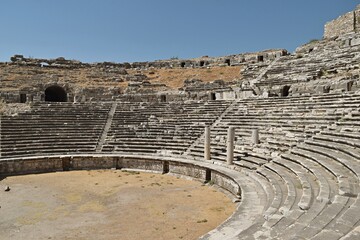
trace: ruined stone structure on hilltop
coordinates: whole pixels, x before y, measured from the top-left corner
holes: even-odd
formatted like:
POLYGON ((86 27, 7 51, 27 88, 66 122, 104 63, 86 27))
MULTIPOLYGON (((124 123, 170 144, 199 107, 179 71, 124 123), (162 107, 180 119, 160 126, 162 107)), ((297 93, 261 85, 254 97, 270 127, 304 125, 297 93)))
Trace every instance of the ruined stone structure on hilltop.
POLYGON ((200 58, 184 60, 174 59, 151 62, 117 63, 106 62, 89 64, 73 60, 67 60, 61 57, 56 59, 42 59, 26 58, 21 55, 16 55, 11 58, 11 62, 5 63, 0 63, 0 79, 2 83, 0 90, 0 95, 8 102, 47 101, 46 94, 49 87, 53 87, 53 92, 60 101, 105 100, 130 98, 134 100, 133 96, 141 94, 144 101, 152 101, 156 99, 161 99, 161 95, 167 95, 167 99, 200 99, 207 98, 216 92, 227 91, 232 91, 231 86, 236 84, 239 77, 239 69, 248 64, 258 62, 267 62, 288 54, 285 50, 268 50, 264 52, 240 54, 216 58, 204 56, 200 58), (213 78, 210 82, 205 78, 200 79, 204 75, 213 78))
POLYGON ((26 58, 21 55, 15 55, 11 58, 11 62, 0 63, 0 96, 7 102, 51 101, 55 99, 59 101, 93 101, 118 99, 136 101, 168 101, 190 99, 240 99, 252 96, 283 96, 346 91, 359 89, 359 62, 360 38, 357 31, 360 26, 360 6, 325 25, 324 39, 311 42, 300 47, 292 55, 283 49, 233 55, 221 57, 211 57, 205 56, 193 59, 174 59, 149 62, 119 63, 106 62, 100 63, 84 63, 74 60, 67 60, 62 57, 54 59, 42 59, 26 58))
POLYGON ((324 38, 331 38, 343 35, 349 33, 359 32, 360 28, 360 5, 358 5, 356 9, 343 15, 336 19, 327 23, 326 23, 325 27, 324 38))
MULTIPOLYGON (((285 240, 302 239, 322 240, 327 239, 355 240, 360 238, 360 65, 360 34, 356 31, 345 30, 338 32, 339 36, 311 42, 300 47, 291 55, 282 50, 251 54, 248 60, 242 61, 243 57, 223 58, 203 58, 189 61, 192 65, 184 65, 178 60, 156 62, 156 67, 149 63, 129 65, 103 64, 84 64, 60 59, 51 61, 27 59, 16 55, 12 63, 3 63, 1 81, 5 80, 6 92, 2 84, 1 94, 8 101, 27 100, 28 96, 34 94, 31 104, 20 104, 27 107, 21 111, 4 113, 1 119, 0 176, 5 175, 60 171, 109 168, 118 169, 132 169, 189 176, 222 187, 232 194, 238 206, 233 215, 224 223, 200 239, 281 239, 285 240), (164 85, 165 90, 144 91, 146 85, 153 84, 150 76, 160 69, 169 69, 173 75, 177 70, 212 70, 218 67, 223 71, 240 65, 239 76, 236 82, 214 81, 206 83, 198 79, 186 79, 181 87, 170 94, 164 85), (124 92, 115 94, 105 91, 103 96, 87 93, 82 89, 89 87, 73 81, 82 78, 110 86, 111 78, 131 79, 124 92), (17 89, 22 85, 12 85, 20 82, 31 82, 26 90, 17 89), (113 101, 87 101, 91 97, 113 101), (84 99, 77 98, 73 86, 84 99), (36 79, 42 79, 37 88, 36 79), (141 84, 135 84, 137 77, 141 84)), ((339 24, 351 15, 346 15, 331 24, 339 24)), ((331 32, 329 24, 326 28, 327 34, 331 32)))

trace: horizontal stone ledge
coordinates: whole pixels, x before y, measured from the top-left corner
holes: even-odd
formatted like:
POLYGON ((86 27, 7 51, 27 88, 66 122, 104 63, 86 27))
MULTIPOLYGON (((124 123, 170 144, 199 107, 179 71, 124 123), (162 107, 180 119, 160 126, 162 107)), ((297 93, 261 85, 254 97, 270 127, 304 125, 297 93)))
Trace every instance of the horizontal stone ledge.
POLYGON ((151 170, 163 173, 173 173, 196 178, 205 181, 210 181, 228 191, 239 198, 241 194, 240 182, 242 181, 238 177, 239 172, 220 165, 216 165, 210 162, 204 162, 181 158, 171 157, 135 155, 111 154, 76 154, 74 155, 54 155, 19 157, 0 159, 0 175, 12 175, 51 172, 69 170, 109 169, 114 168, 120 169, 123 168, 130 168, 136 170, 151 170))

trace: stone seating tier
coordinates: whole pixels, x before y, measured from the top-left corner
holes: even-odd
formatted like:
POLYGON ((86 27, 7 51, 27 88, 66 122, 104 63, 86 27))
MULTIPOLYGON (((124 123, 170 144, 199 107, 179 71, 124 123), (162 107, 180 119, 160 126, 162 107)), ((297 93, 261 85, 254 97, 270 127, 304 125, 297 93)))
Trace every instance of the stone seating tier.
POLYGON ((235 136, 234 165, 229 167, 236 169, 246 182, 242 188, 244 197, 239 210, 248 212, 251 204, 248 200, 256 201, 264 207, 257 217, 239 224, 239 239, 293 239, 297 238, 312 239, 338 239, 342 237, 350 239, 358 234, 360 201, 360 170, 358 163, 360 156, 360 129, 357 123, 360 115, 358 107, 359 93, 334 94, 280 98, 242 100, 234 102, 223 101, 170 103, 137 103, 119 102, 113 103, 69 104, 44 104, 34 105, 31 111, 2 119, 2 158, 33 155, 84 153, 96 152, 101 136, 106 132, 105 140, 101 152, 106 153, 155 155, 156 156, 180 156, 185 159, 204 160, 204 125, 210 126, 211 160, 214 164, 224 165, 227 158, 226 145, 226 137, 229 126, 236 126, 235 136), (252 132, 256 128, 260 132, 260 143, 256 144, 252 143, 252 132), (117 106, 112 117, 110 113, 111 106, 117 106), (254 187, 251 193, 246 185, 254 187), (105 131, 105 125, 109 125, 109 130, 105 131))

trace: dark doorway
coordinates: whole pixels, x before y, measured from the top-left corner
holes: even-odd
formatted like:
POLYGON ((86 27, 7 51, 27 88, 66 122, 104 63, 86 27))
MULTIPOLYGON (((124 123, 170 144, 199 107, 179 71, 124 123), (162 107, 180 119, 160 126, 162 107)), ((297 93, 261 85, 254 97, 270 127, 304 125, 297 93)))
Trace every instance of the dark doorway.
POLYGON ((163 164, 163 174, 169 173, 170 169, 169 166, 169 162, 168 161, 164 161, 163 164))
POLYGON ((67 100, 67 94, 65 90, 62 87, 54 85, 49 87, 45 90, 45 101, 52 102, 66 102, 67 100))
POLYGON ((210 100, 216 100, 216 93, 210 93, 210 100))
POLYGON ((258 57, 258 62, 263 62, 264 60, 264 56, 260 55, 258 57))
POLYGON ((203 67, 205 64, 205 62, 204 61, 200 61, 199 65, 201 66, 199 67, 203 67))
POLYGON ((289 96, 289 94, 290 86, 284 86, 282 90, 282 96, 285 97, 289 96))
POLYGON ((63 171, 69 171, 71 167, 71 163, 70 158, 64 158, 63 157, 62 162, 63 171))
POLYGON ((211 180, 211 170, 210 169, 206 169, 205 183, 206 182, 210 182, 211 180))
POLYGON ((186 64, 185 62, 181 62, 181 67, 184 68, 186 64))
POLYGON ((225 65, 226 63, 229 67, 231 64, 230 59, 226 59, 225 61, 225 65))
POLYGON ((160 102, 166 102, 167 98, 166 100, 166 95, 161 95, 160 98, 160 102))
POLYGON ((348 82, 346 87, 347 87, 346 91, 351 91, 353 84, 352 80, 351 82, 348 82))
POLYGON ((27 97, 28 96, 24 93, 20 93, 20 103, 26 103, 27 97))

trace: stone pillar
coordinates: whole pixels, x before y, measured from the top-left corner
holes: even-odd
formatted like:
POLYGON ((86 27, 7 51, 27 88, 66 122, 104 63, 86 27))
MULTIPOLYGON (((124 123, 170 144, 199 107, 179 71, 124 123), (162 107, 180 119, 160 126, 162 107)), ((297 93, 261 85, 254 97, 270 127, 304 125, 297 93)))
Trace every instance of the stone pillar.
POLYGON ((209 126, 205 126, 205 133, 204 150, 204 160, 211 160, 210 145, 210 130, 209 126))
POLYGON ((75 95, 73 97, 73 103, 77 103, 78 101, 78 97, 79 96, 75 95))
POLYGON ((228 165, 232 165, 233 164, 234 154, 234 150, 235 132, 235 128, 231 126, 228 130, 227 143, 227 163, 228 165))
POLYGON ((252 129, 252 143, 255 144, 259 144, 259 131, 258 129, 254 129, 253 131, 252 129))
POLYGON ((27 99, 26 102, 29 103, 33 102, 33 95, 27 95, 27 99))

